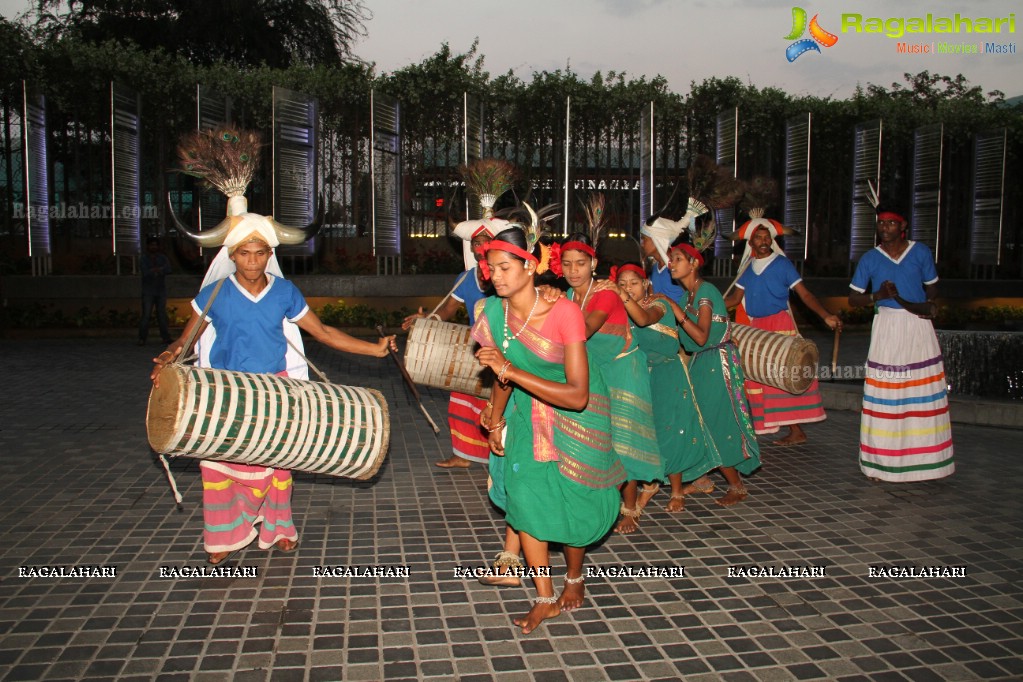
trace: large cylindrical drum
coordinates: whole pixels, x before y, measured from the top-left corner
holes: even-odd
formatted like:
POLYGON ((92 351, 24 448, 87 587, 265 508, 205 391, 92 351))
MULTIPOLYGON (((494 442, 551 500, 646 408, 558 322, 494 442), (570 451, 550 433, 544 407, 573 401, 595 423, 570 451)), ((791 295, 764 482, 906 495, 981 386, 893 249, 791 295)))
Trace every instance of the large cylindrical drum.
POLYGON ((374 477, 386 455, 389 439, 389 414, 384 397, 378 390, 302 380, 266 374, 255 374, 170 364, 161 371, 158 388, 154 387, 149 398, 146 423, 149 443, 156 452, 171 456, 184 456, 271 467, 364 480, 374 477))
POLYGON ((422 318, 416 320, 410 331, 404 355, 406 371, 415 383, 476 396, 485 399, 490 397, 493 380, 493 372, 480 365, 474 354, 475 346, 469 326, 422 318))
POLYGON ((746 377, 762 384, 774 387, 792 394, 800 394, 806 391, 817 376, 819 353, 814 342, 801 337, 782 334, 733 323, 731 327, 732 338, 738 348, 740 359, 746 377))

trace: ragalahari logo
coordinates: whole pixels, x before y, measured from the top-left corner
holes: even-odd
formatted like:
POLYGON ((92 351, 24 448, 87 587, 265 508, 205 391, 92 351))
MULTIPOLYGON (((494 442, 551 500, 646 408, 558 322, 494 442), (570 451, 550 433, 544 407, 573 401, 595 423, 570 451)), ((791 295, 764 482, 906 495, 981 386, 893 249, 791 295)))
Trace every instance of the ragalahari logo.
POLYGON ((818 15, 814 15, 807 26, 807 12, 799 7, 792 7, 792 30, 784 39, 789 40, 796 40, 785 50, 786 58, 790 63, 795 61, 800 56, 809 51, 821 52, 819 45, 825 47, 833 47, 838 41, 838 36, 823 29, 818 23, 818 15), (801 38, 808 29, 811 38, 801 38))

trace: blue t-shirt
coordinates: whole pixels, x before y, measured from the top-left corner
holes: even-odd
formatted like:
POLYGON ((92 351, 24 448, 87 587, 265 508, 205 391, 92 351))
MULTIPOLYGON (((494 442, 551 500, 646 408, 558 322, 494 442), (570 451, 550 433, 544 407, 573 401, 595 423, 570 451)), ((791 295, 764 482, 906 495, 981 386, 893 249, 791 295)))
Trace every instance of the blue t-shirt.
POLYGON ((759 275, 754 272, 752 260, 735 285, 744 290, 744 307, 748 315, 754 318, 765 317, 787 310, 789 301, 789 293, 792 287, 803 280, 789 259, 776 253, 773 259, 759 275))
MULTIPOLYGON (((215 327, 216 337, 209 354, 211 368, 256 373, 278 373, 285 370, 287 345, 283 329, 284 320, 295 322, 308 312, 308 306, 299 290, 288 280, 277 278, 267 273, 268 284, 257 296, 253 296, 239 285, 233 274, 225 281, 205 318, 215 327)), ((201 290, 192 303, 192 308, 201 315, 217 283, 212 283, 201 290)))
POLYGON ((675 302, 681 301, 686 294, 685 290, 679 285, 672 280, 669 267, 659 265, 655 262, 650 274, 650 278, 653 292, 659 294, 663 294, 675 302))
POLYGON ((478 301, 483 299, 487 296, 480 288, 477 275, 477 270, 475 267, 465 272, 465 276, 452 294, 452 297, 461 302, 465 305, 468 312, 469 324, 472 327, 475 323, 475 306, 478 301))
MULTIPOLYGON (((878 291, 884 281, 892 281, 897 287, 900 297, 910 303, 921 303, 926 301, 925 285, 929 285, 939 281, 931 250, 924 244, 909 240, 907 247, 898 260, 894 260, 879 246, 863 255, 858 264, 849 288, 861 293, 873 293, 878 291)), ((876 305, 896 308, 901 308, 893 298, 879 300, 876 305)))

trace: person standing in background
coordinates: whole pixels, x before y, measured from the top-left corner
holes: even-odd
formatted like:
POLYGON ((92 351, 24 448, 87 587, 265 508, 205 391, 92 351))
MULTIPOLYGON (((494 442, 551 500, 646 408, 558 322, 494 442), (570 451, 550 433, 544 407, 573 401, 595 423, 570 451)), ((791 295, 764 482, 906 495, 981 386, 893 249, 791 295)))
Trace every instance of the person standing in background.
POLYGON ((155 306, 158 326, 163 343, 169 344, 172 340, 169 330, 169 324, 167 312, 166 276, 172 273, 171 263, 162 250, 159 237, 152 236, 146 239, 146 249, 140 258, 141 282, 141 316, 139 324, 138 345, 143 346, 146 342, 152 310, 155 306))

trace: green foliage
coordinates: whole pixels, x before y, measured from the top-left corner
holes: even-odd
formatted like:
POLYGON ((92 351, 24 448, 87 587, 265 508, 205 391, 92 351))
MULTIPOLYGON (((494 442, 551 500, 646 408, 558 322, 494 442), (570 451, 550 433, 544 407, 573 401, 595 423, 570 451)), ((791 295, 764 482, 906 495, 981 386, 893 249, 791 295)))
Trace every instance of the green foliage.
POLYGON ((383 311, 361 304, 352 306, 345 303, 344 299, 340 299, 335 303, 328 303, 315 312, 325 324, 338 327, 349 327, 372 328, 379 324, 388 329, 399 328, 403 320, 414 312, 405 307, 392 311, 383 311))
MULTIPOLYGON (((812 114, 811 259, 816 274, 847 269, 852 161, 851 132, 856 124, 881 117, 884 121, 882 193, 905 200, 911 190, 913 131, 924 124, 944 125, 945 159, 942 276, 968 276, 969 230, 958 229, 970 219, 973 141, 977 131, 1007 128, 1010 177, 1023 165, 1023 106, 1008 107, 1002 93, 971 84, 962 75, 948 76, 923 71, 886 86, 867 84, 848 99, 789 94, 772 87, 760 88, 734 77, 704 79, 685 96, 669 91, 664 77, 634 78, 613 70, 584 79, 570 69, 536 72, 526 81, 510 72, 493 77, 486 70, 479 40, 463 53, 454 53, 446 43, 423 61, 386 74, 353 59, 321 60, 292 45, 291 59, 261 59, 203 52, 179 35, 189 18, 231 11, 236 3, 196 3, 174 0, 148 12, 156 24, 174 16, 182 26, 166 28, 178 35, 148 36, 124 10, 138 4, 124 0, 97 0, 72 4, 72 15, 42 20, 34 32, 0 19, 0 95, 6 107, 20 100, 21 78, 47 97, 53 165, 68 169, 64 187, 54 187, 66 201, 103 202, 111 80, 135 89, 143 105, 143 192, 158 197, 168 188, 191 189, 188 179, 164 177, 180 134, 194 129, 196 83, 230 97, 239 124, 268 132, 272 122, 270 93, 274 85, 314 96, 319 105, 323 178, 336 216, 327 220, 366 227, 369 213, 366 180, 370 93, 375 90, 398 97, 402 108, 402 152, 408 197, 429 181, 457 182, 463 92, 485 101, 486 155, 516 163, 521 177, 504 201, 528 199, 535 205, 558 201, 564 132, 565 99, 571 97, 573 129, 568 173, 591 178, 628 177, 636 166, 639 117, 654 103, 656 114, 655 164, 659 185, 655 209, 677 218, 685 208, 684 173, 692 157, 714 151, 718 113, 740 108, 740 177, 783 177, 786 120, 812 114), (167 39, 163 47, 145 42, 167 39)), ((361 26, 362 3, 348 0, 256 0, 252 15, 290 7, 299 14, 277 28, 302 37, 309 7, 329 12, 354 11, 352 29, 361 26)), ((1006 183, 1006 245, 1023 243, 1019 183, 1006 183)), ((340 274, 375 273, 375 263, 360 256, 351 259, 328 248, 321 268, 340 274)), ((265 164, 253 184, 252 210, 270 211, 264 198, 271 175, 265 164)), ((611 220, 635 221, 622 205, 629 194, 608 195, 611 220)), ((254 20, 201 26, 219 37, 263 22, 254 20)), ((448 267, 413 258, 418 273, 448 267)), ((582 225, 577 206, 568 207, 570 227, 582 225)), ((86 226, 56 223, 54 233, 86 226)), ((38 7, 47 12, 60 2, 45 0, 38 7)), ((636 226, 610 223, 611 231, 636 226)))
MULTIPOLYGON (((0 329, 105 329, 138 328, 140 314, 135 310, 116 310, 100 307, 94 310, 85 305, 69 315, 49 304, 37 303, 26 305, 12 305, 0 307, 0 329)), ((173 317, 172 324, 179 324, 173 317)))
MULTIPOLYGON (((101 307, 94 309, 84 305, 72 314, 67 314, 51 305, 37 302, 25 305, 12 305, 0 307, 0 329, 132 329, 138 327, 140 315, 137 310, 117 310, 101 307)), ((389 329, 399 328, 403 320, 413 312, 406 307, 391 311, 379 310, 363 304, 351 306, 340 299, 335 303, 327 304, 316 312, 325 323, 332 326, 372 328, 379 324, 389 329)), ((187 321, 174 306, 167 308, 170 327, 183 327, 187 321)), ((468 318, 463 317, 462 324, 468 318)))
POLYGON ((150 51, 158 50, 185 57, 196 64, 211 64, 219 61, 242 65, 268 64, 273 67, 284 68, 294 63, 335 64, 352 58, 352 45, 365 34, 364 22, 370 15, 360 0, 249 0, 245 3, 227 2, 197 2, 193 0, 170 0, 158 3, 144 3, 144 8, 135 0, 91 0, 65 3, 60 0, 41 0, 28 15, 38 36, 50 40, 73 39, 95 44, 112 41, 150 51))

